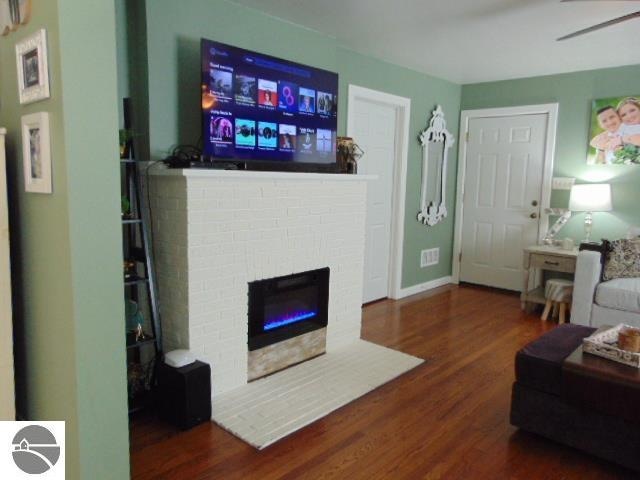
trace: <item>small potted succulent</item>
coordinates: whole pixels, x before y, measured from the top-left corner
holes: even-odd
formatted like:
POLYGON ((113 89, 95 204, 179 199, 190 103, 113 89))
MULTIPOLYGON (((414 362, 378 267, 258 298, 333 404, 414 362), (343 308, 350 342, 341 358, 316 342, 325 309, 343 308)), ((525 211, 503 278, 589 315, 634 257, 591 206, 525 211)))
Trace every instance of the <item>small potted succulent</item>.
POLYGON ((132 218, 131 205, 131 203, 129 199, 125 196, 121 196, 121 213, 122 219, 128 219, 132 218))

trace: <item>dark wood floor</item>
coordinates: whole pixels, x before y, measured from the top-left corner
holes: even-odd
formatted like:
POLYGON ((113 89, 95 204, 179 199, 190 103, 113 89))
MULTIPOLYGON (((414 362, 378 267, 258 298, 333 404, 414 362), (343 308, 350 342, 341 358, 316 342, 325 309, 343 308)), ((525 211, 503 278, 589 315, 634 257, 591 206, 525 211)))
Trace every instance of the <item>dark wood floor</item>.
POLYGON ((635 478, 627 471, 574 450, 517 430, 509 424, 510 389, 514 378, 513 359, 517 349, 554 326, 520 311, 519 299, 513 294, 472 286, 447 287, 399 301, 383 301, 365 307, 363 319, 363 338, 425 359, 426 363, 262 451, 258 451, 210 422, 181 434, 146 415, 133 420, 131 438, 132 475, 134 479, 166 478, 173 479, 412 479, 606 479, 635 478))

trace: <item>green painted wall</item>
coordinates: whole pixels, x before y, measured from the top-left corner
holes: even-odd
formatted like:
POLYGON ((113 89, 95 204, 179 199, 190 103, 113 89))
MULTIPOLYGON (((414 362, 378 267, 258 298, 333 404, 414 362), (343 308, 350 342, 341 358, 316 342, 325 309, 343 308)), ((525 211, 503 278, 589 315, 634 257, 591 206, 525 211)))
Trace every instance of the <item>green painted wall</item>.
POLYGON ((457 138, 459 118, 461 87, 453 83, 380 61, 343 48, 338 48, 338 61, 340 78, 339 131, 346 133, 347 113, 347 100, 348 85, 352 84, 386 92, 411 99, 411 109, 405 218, 404 244, 402 278, 402 286, 407 287, 450 275, 453 238, 453 200, 455 196, 455 173, 457 169, 457 141, 449 152, 449 170, 446 188, 449 193, 449 216, 444 222, 432 227, 427 227, 418 222, 416 217, 419 210, 422 167, 422 150, 418 140, 419 133, 426 127, 432 111, 438 103, 442 105, 449 130, 457 138), (420 268, 420 250, 434 247, 440 247, 440 261, 438 265, 427 268, 420 268))
MULTIPOLYGON (((146 4, 148 65, 149 139, 152 158, 162 158, 171 146, 180 143, 196 143, 200 137, 200 114, 199 79, 200 37, 208 38, 337 72, 340 76, 339 133, 346 133, 347 105, 347 88, 350 83, 410 98, 412 102, 411 109, 410 141, 406 205, 405 238, 402 285, 407 287, 450 274, 453 227, 452 215, 440 226, 426 228, 415 220, 419 207, 421 156, 417 135, 426 125, 431 112, 438 103, 442 104, 449 121, 449 129, 457 135, 461 86, 358 54, 343 48, 332 38, 243 7, 221 0, 191 0, 187 9, 182 3, 169 0, 148 0, 146 4), (440 264, 426 269, 419 268, 419 250, 436 246, 441 248, 440 264)), ((455 187, 456 153, 453 147, 448 187, 452 193, 455 187)))
MULTIPOLYGON (((131 96, 129 79, 131 75, 128 58, 129 36, 128 19, 131 15, 127 8, 127 0, 114 0, 116 15, 116 34, 117 74, 118 99, 126 98, 131 96)), ((122 101, 118 101, 118 111, 119 127, 123 129, 123 114, 122 101)))
POLYGON ((122 98, 130 97, 132 106, 130 112, 132 126, 135 134, 134 139, 134 150, 137 158, 149 158, 149 112, 147 42, 146 27, 146 9, 144 1, 115 0, 116 16, 116 35, 117 57, 119 122, 120 128, 124 128, 124 118, 122 104, 122 98))
MULTIPOLYGON (((610 213, 594 213, 593 238, 618 238, 624 235, 629 225, 640 225, 640 211, 638 207, 638 186, 640 182, 640 166, 587 165, 586 160, 592 99, 639 94, 640 65, 573 73, 462 86, 462 109, 473 109, 559 102, 559 113, 554 175, 559 176, 576 177, 579 183, 608 182, 612 184, 614 211, 610 213)), ((560 233, 560 237, 570 236, 577 240, 583 238, 583 214, 575 214, 560 233)), ((559 191, 552 194, 552 206, 565 208, 568 204, 568 191, 559 191)))
POLYGON ((170 0, 146 0, 147 33, 149 118, 150 126, 150 147, 152 158, 164 157, 171 146, 178 143, 194 144, 201 138, 200 111, 200 38, 207 38, 335 71, 336 67, 336 46, 334 40, 315 32, 292 25, 250 9, 221 0, 190 0, 186 9, 183 3, 170 0))
POLYGON ((122 265, 122 227, 120 213, 120 170, 118 140, 118 113, 115 10, 113 1, 100 0, 58 0, 59 8, 62 95, 64 100, 65 140, 67 163, 69 224, 72 258, 71 266, 76 345, 76 379, 78 387, 78 422, 81 478, 127 478, 129 474, 128 428, 125 348, 123 336, 124 311, 122 265))
MULTIPOLYGON (((34 9, 31 22, 0 41, 0 125, 7 128, 7 158, 14 309, 14 340, 16 379, 17 414, 27 419, 67 420, 67 458, 77 457, 79 449, 77 414, 77 381, 74 373, 76 368, 75 328, 73 320, 73 293, 71 287, 71 250, 69 234, 67 163, 65 152, 62 86, 59 80, 61 68, 57 1, 49 1, 34 9), (20 132, 21 115, 47 110, 50 116, 53 195, 25 193, 22 169, 22 152, 20 132), (51 99, 23 106, 19 105, 15 53, 15 44, 40 28, 46 28, 49 52, 49 69, 51 81, 51 99)), ((68 468, 72 474, 79 474, 78 463, 69 462, 68 468)))
POLYGON ((32 20, 29 25, 0 40, 0 124, 9 130, 7 141, 13 279, 15 312, 15 335, 18 411, 21 417, 32 420, 65 420, 67 424, 67 478, 121 479, 129 477, 125 359, 122 324, 123 315, 119 199, 119 172, 117 140, 117 108, 114 4, 98 0, 50 0, 34 3, 32 20), (25 193, 22 172, 22 153, 20 143, 20 119, 23 114, 45 111, 50 113, 53 189, 53 195, 25 193), (47 29, 51 86, 51 99, 23 106, 18 103, 15 55, 15 43, 40 28, 47 29))

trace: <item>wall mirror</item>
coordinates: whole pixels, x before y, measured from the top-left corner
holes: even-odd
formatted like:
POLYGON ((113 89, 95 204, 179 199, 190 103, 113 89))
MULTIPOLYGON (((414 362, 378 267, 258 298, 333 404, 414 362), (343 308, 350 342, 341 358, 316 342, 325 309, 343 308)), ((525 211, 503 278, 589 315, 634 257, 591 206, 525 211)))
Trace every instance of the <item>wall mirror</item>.
POLYGON ((421 133, 419 138, 422 146, 423 155, 422 160, 422 182, 420 211, 417 218, 422 224, 432 226, 440 222, 447 216, 446 199, 446 188, 448 151, 454 143, 453 137, 447 129, 443 111, 439 104, 432 114, 428 127, 421 133))

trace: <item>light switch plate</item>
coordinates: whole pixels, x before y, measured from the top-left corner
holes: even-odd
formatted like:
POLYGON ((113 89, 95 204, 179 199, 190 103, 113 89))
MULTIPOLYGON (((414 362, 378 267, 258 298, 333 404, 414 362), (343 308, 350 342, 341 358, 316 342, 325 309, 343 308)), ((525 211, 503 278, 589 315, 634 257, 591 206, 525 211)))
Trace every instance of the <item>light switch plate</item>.
POLYGON ((552 190, 571 190, 571 188, 574 184, 576 179, 572 177, 553 177, 552 184, 552 190))

